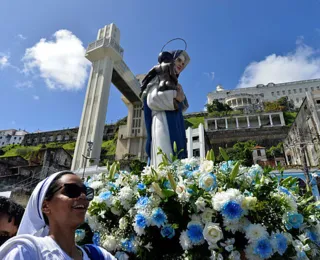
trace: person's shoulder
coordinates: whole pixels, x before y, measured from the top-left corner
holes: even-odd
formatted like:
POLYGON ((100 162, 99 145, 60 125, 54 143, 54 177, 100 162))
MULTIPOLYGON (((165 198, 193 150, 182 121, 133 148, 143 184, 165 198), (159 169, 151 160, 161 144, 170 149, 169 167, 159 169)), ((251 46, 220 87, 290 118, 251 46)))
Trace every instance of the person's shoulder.
POLYGON ((31 248, 24 244, 17 244, 12 247, 3 255, 2 256, 0 252, 1 258, 3 260, 30 260, 37 259, 37 251, 31 248))
POLYGON ((106 260, 116 260, 116 259, 113 255, 103 248, 101 247, 98 248, 101 250, 101 251, 105 259, 106 260))

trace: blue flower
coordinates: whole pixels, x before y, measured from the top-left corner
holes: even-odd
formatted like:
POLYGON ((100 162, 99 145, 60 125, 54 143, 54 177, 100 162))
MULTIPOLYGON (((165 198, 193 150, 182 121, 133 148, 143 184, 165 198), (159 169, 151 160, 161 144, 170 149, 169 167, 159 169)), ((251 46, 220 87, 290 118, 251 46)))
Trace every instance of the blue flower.
POLYGON ((147 226, 148 222, 146 218, 143 214, 138 213, 135 217, 135 221, 136 225, 140 228, 145 228, 147 226))
POLYGON ((125 252, 119 251, 115 254, 116 259, 121 260, 125 260, 129 259, 129 257, 125 252))
POLYGON ((75 232, 75 238, 76 242, 79 242, 85 238, 85 230, 81 229, 77 229, 75 232))
POLYGON ((184 173, 185 177, 189 179, 192 178, 193 175, 193 171, 185 171, 184 173))
POLYGON ((283 235, 284 234, 278 233, 273 236, 273 240, 274 250, 276 251, 281 255, 283 255, 287 249, 288 246, 287 242, 287 238, 283 235))
POLYGON ((320 241, 316 233, 309 230, 307 232, 307 237, 313 242, 319 245, 320 245, 320 241))
POLYGON ((145 197, 140 197, 137 202, 135 206, 137 208, 144 208, 151 203, 150 202, 150 201, 148 197, 144 196, 145 197))
POLYGON ((126 240, 122 240, 121 243, 122 248, 126 251, 130 253, 134 253, 136 250, 133 243, 132 244, 132 239, 124 239, 126 240))
POLYGON ((203 228, 201 224, 197 222, 193 221, 192 221, 188 223, 187 230, 186 232, 189 239, 190 239, 191 243, 197 245, 197 244, 201 244, 204 240, 203 233, 203 228))
POLYGON ((92 240, 94 245, 95 245, 99 246, 100 244, 100 234, 97 232, 96 231, 93 235, 92 240))
POLYGON ((146 185, 143 183, 138 183, 137 186, 138 190, 142 191, 146 189, 146 185))
POLYGON ((224 162, 221 164, 220 169, 222 172, 227 173, 231 170, 233 165, 233 161, 229 160, 230 161, 224 162))
POLYGON ((270 239, 264 238, 257 241, 254 246, 254 250, 253 250, 255 254, 256 254, 260 257, 264 259, 271 257, 271 256, 273 252, 271 244, 269 240, 270 239))
POLYGON ((99 198, 104 201, 105 201, 109 200, 112 195, 113 194, 109 191, 104 192, 100 193, 99 198))
POLYGON ((157 208, 152 211, 151 222, 152 224, 157 226, 159 227, 164 225, 167 220, 167 216, 166 215, 161 208, 157 208))
POLYGON ((222 208, 221 214, 226 218, 229 220, 233 220, 240 219, 243 213, 243 209, 241 207, 237 202, 233 201, 228 201, 230 202, 225 203, 222 208))
POLYGON ((299 229, 302 224, 304 219, 302 215, 298 213, 294 212, 288 212, 286 216, 286 220, 285 225, 288 230, 290 230, 292 228, 299 229))
POLYGON ((286 188, 282 186, 278 186, 280 187, 278 188, 280 192, 281 192, 290 196, 292 196, 291 192, 286 188))
POLYGON ((112 182, 108 182, 108 184, 111 188, 116 189, 117 189, 117 186, 112 182))
POLYGON ((165 181, 164 181, 163 185, 165 189, 172 189, 172 187, 169 181, 167 180, 165 181))
POLYGON ((301 251, 297 253, 297 260, 305 260, 309 259, 306 254, 305 251, 301 251))
POLYGON ((199 187, 205 190, 206 191, 211 191, 217 187, 217 183, 216 176, 212 173, 204 173, 206 174, 202 174, 199 179, 199 187))
POLYGON ((192 166, 190 164, 186 164, 185 167, 185 168, 187 171, 191 171, 192 170, 192 166))
POLYGON ((166 237, 170 239, 175 236, 175 232, 174 228, 170 225, 166 225, 162 227, 161 232, 162 237, 166 237))

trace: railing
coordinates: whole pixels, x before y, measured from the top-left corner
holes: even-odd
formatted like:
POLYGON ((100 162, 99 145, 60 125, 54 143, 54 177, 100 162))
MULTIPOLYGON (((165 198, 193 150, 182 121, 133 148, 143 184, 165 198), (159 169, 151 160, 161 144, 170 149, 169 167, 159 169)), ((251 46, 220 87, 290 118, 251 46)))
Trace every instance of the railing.
POLYGON ((86 51, 89 52, 97 48, 102 47, 107 47, 111 46, 114 49, 123 57, 123 53, 124 51, 122 47, 113 39, 115 38, 103 38, 89 44, 86 51))

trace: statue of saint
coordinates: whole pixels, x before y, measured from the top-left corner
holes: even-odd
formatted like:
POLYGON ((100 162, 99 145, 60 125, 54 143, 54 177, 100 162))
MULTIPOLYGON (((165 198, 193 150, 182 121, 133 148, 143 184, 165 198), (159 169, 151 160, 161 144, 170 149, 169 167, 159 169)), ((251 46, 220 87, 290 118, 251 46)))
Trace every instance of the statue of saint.
POLYGON ((157 155, 159 147, 170 159, 170 153, 173 154, 173 143, 176 143, 178 151, 183 150, 179 155, 180 159, 187 157, 185 128, 183 114, 182 114, 188 107, 187 99, 178 80, 179 75, 186 67, 190 60, 189 56, 183 49, 169 52, 160 52, 158 60, 158 64, 151 69, 142 82, 141 91, 141 97, 143 101, 145 121, 147 134, 146 152, 148 156, 148 165, 157 166, 162 162, 162 155, 157 155))

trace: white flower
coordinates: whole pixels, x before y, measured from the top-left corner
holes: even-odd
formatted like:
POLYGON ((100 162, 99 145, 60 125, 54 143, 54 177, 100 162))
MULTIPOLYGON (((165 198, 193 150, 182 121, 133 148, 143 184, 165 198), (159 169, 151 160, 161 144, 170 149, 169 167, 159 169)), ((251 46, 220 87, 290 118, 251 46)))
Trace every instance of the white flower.
POLYGON ((234 252, 233 250, 229 256, 229 259, 232 260, 240 260, 241 258, 241 254, 237 251, 235 250, 234 252))
POLYGON ((223 260, 223 256, 222 255, 218 253, 213 250, 212 249, 211 254, 210 260, 223 260))
POLYGON ((211 222, 215 211, 214 210, 210 208, 206 208, 201 215, 201 219, 204 224, 208 223, 206 222, 211 222))
POLYGON ((140 227, 135 224, 137 223, 133 223, 133 225, 134 229, 138 236, 140 236, 144 234, 145 233, 145 229, 140 227))
POLYGON ((203 235, 206 241, 211 245, 216 245, 219 240, 223 239, 223 234, 221 229, 219 225, 220 224, 214 223, 207 223, 204 228, 203 233, 203 235))
POLYGON ((242 200, 242 205, 241 205, 243 209, 248 210, 253 210, 256 204, 257 200, 257 198, 255 197, 244 197, 243 202, 242 200))
POLYGON ((124 217, 122 217, 119 221, 119 227, 121 230, 125 230, 126 229, 128 224, 128 220, 124 217))
POLYGON ((115 207, 113 207, 112 206, 111 211, 114 215, 120 216, 121 215, 121 211, 115 207))
POLYGON ((202 211, 204 211, 206 204, 205 199, 204 201, 203 197, 199 197, 195 203, 195 204, 197 208, 197 212, 202 211))
POLYGON ((152 244, 150 242, 144 246, 149 252, 153 249, 152 244))
POLYGON ((200 165, 200 169, 199 167, 200 172, 205 173, 207 173, 212 172, 214 164, 213 165, 213 161, 209 160, 210 161, 206 160, 203 160, 200 165))
POLYGON ((293 240, 292 244, 297 252, 305 251, 309 251, 310 250, 310 246, 308 244, 304 245, 300 240, 293 240))
POLYGON ((86 216, 86 221, 89 225, 92 230, 94 231, 99 230, 101 225, 100 224, 97 218, 98 217, 94 215, 92 216, 88 214, 90 213, 87 213, 86 216))
POLYGON ((222 207, 225 203, 229 201, 229 197, 227 196, 226 192, 217 192, 212 198, 212 204, 214 209, 218 211, 220 211, 222 207))
POLYGON ((242 231, 242 220, 238 221, 229 221, 225 219, 224 218, 223 222, 225 229, 226 230, 233 233, 234 234, 238 231, 242 231))
POLYGON ((248 242, 253 242, 258 240, 259 239, 263 237, 268 237, 268 233, 265 227, 260 224, 251 224, 247 227, 246 232, 246 238, 250 241, 248 242))
POLYGON ((118 251, 115 255, 116 259, 119 260, 129 260, 129 256, 124 252, 122 251, 118 251))
POLYGON ((111 235, 107 235, 103 236, 102 246, 108 251, 115 251, 117 249, 117 245, 118 243, 115 237, 111 235))
POLYGON ((187 250, 191 248, 191 243, 190 239, 189 239, 187 234, 186 231, 183 231, 181 234, 179 239, 181 247, 184 249, 182 250, 187 250))
POLYGON ((89 182, 89 187, 93 188, 95 190, 99 189, 103 187, 103 182, 101 181, 94 181, 90 183, 89 182))

